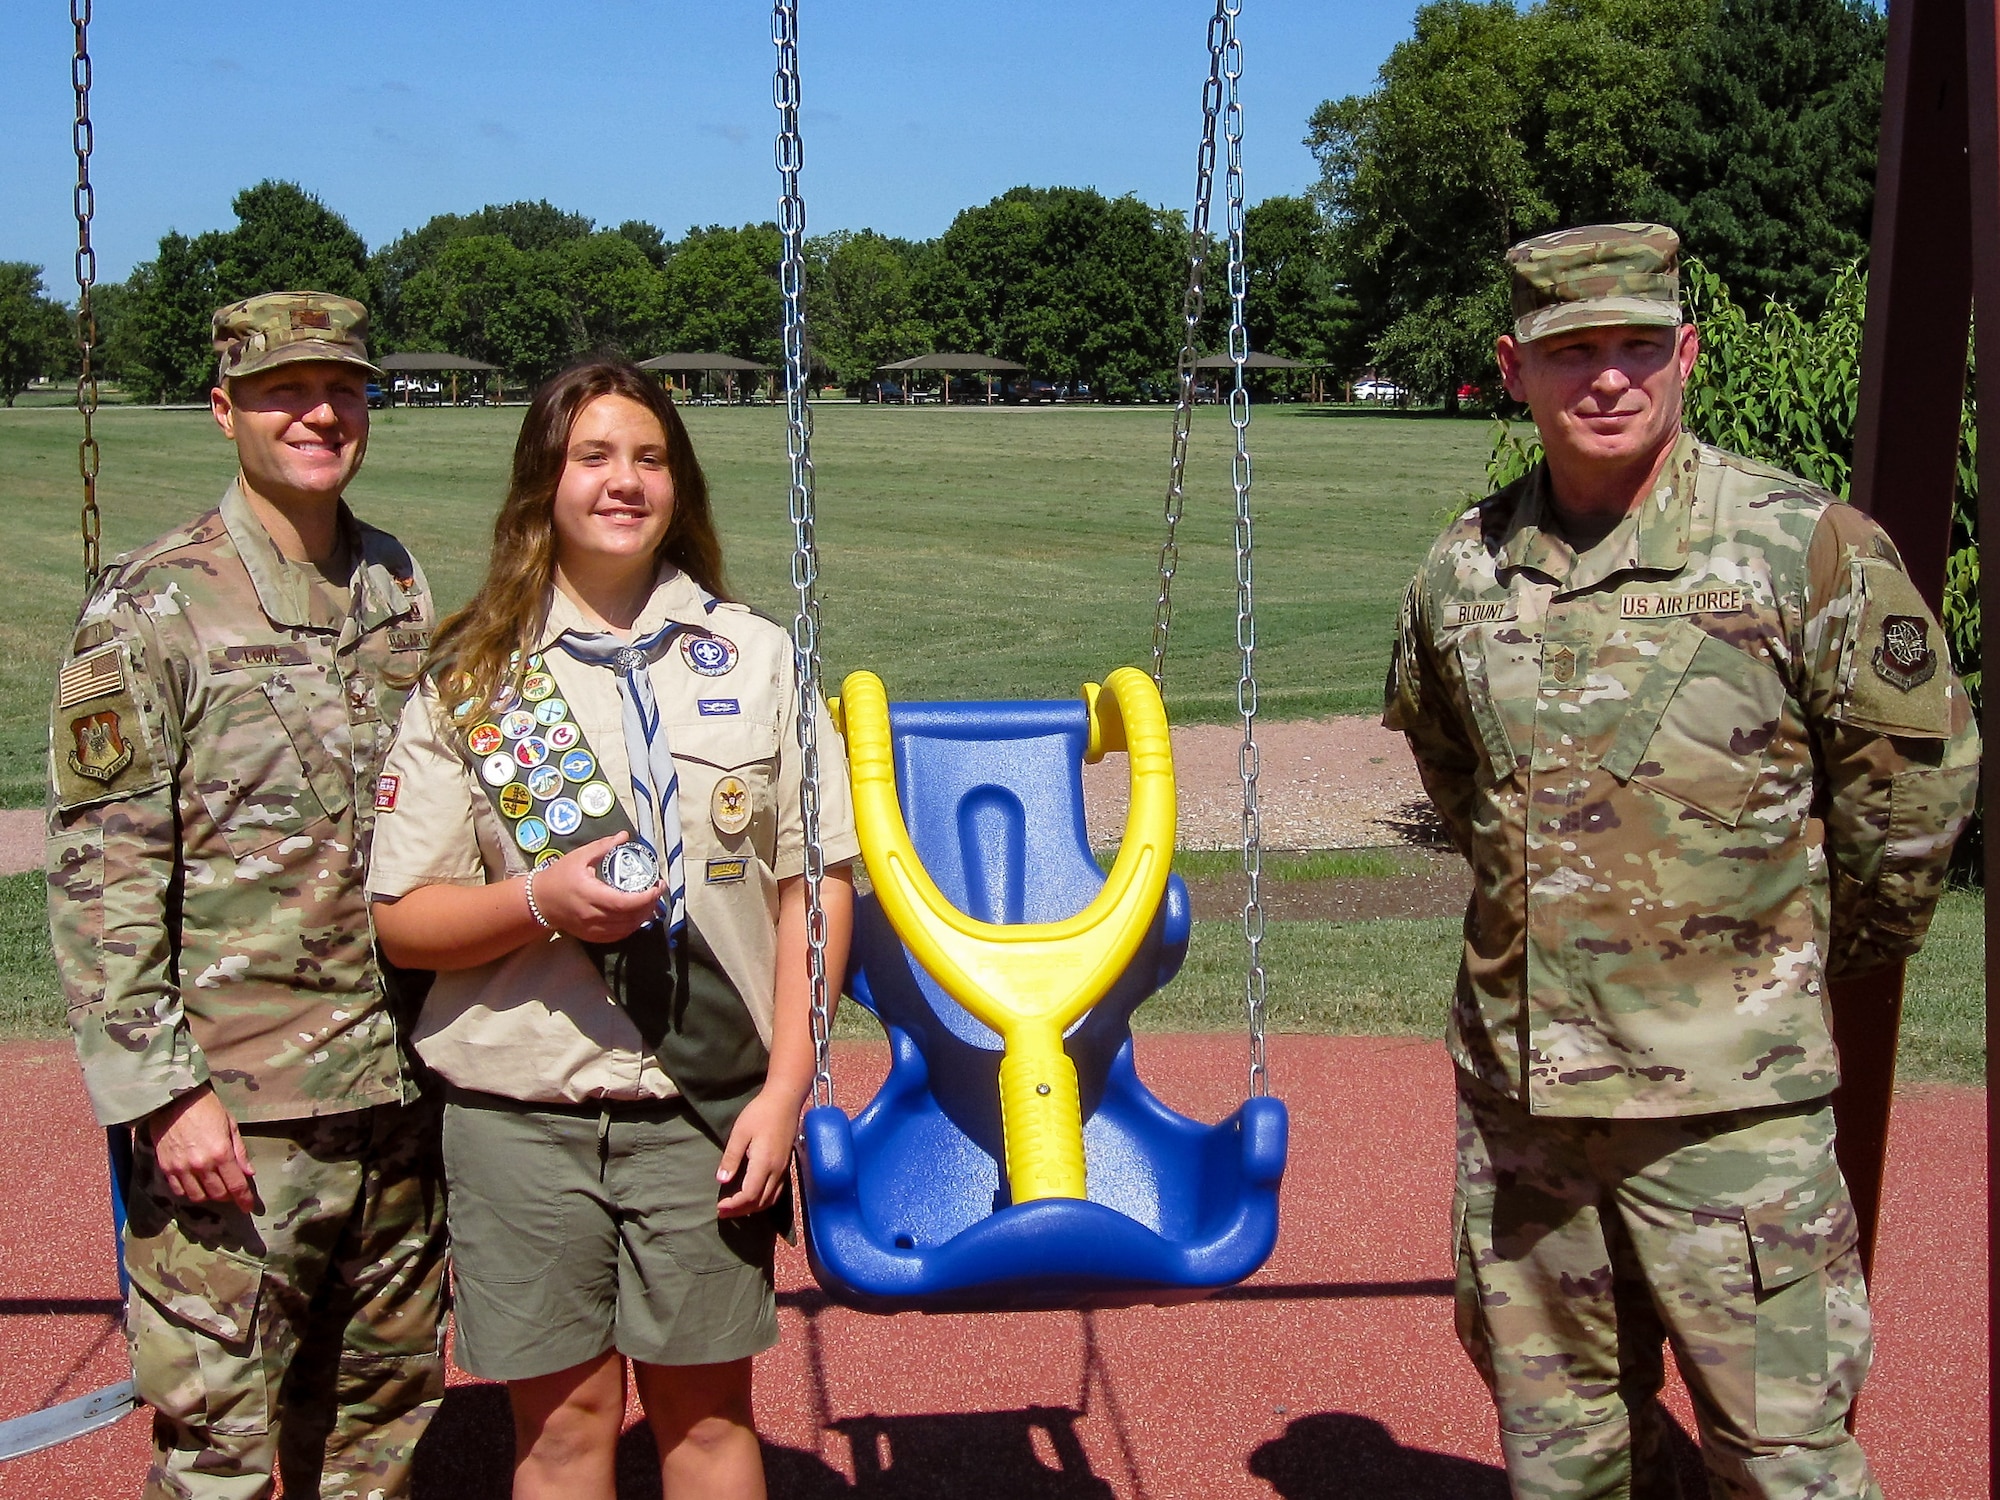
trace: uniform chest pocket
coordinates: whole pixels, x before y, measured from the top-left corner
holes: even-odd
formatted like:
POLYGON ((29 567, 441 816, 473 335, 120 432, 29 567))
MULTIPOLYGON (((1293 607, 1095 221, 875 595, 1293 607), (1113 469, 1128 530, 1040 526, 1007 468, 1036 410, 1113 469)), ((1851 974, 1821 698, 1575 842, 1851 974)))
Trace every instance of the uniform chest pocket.
POLYGON ((668 727, 680 786, 681 822, 689 847, 741 853, 754 850, 768 855, 775 852, 779 731, 776 721, 742 716, 675 722, 668 727))
POLYGON ((1450 642, 1476 738, 1483 748, 1494 780, 1503 781, 1527 762, 1534 742, 1533 714, 1539 682, 1541 645, 1540 633, 1511 620, 1474 624, 1455 631, 1450 642))
POLYGON ((1732 828, 1740 822, 1757 779, 1770 762, 1771 744, 1779 733, 1785 704, 1784 686, 1776 671, 1683 618, 1666 633, 1656 664, 1640 685, 1601 766, 1617 778, 1645 788, 1732 828))
POLYGON ((194 786, 235 856, 255 854, 324 820, 341 816, 352 801, 345 753, 352 735, 345 708, 337 692, 313 690, 310 667, 222 683, 224 695, 204 714, 197 741, 194 786))

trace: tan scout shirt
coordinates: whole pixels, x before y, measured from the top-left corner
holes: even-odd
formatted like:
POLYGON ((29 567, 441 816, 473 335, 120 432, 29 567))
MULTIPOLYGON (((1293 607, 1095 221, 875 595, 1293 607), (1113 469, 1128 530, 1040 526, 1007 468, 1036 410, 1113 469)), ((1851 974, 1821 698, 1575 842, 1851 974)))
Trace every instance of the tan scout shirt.
POLYGON ((1410 590, 1389 682, 1385 724, 1406 731, 1430 796, 1476 873, 1449 1041, 1457 1066, 1539 1113, 1588 1117, 1684 1115, 1821 1098, 1838 1083, 1823 976, 1873 967, 1917 948, 1941 890, 1951 846, 1974 805, 1979 743, 1941 634, 1884 533, 1864 515, 1787 475, 1682 438, 1651 497, 1580 558, 1552 527, 1545 465, 1461 517, 1437 542, 1410 590))
POLYGON ((377 966, 362 882, 374 816, 370 795, 406 692, 389 677, 414 673, 428 644, 431 600, 419 569, 398 541, 340 511, 350 581, 332 584, 314 567, 286 561, 233 484, 217 510, 114 562, 85 606, 59 678, 52 721, 47 859, 51 934, 87 1087, 100 1122, 134 1121, 207 1080, 237 1120, 266 1121, 334 1113, 415 1097, 377 966))
MULTIPOLYGON (((723 636, 737 648, 733 665, 718 676, 702 675, 675 644, 654 661, 650 676, 677 770, 689 913, 769 1045, 773 1017, 779 882, 805 870, 792 648, 788 633, 739 604, 713 602, 684 574, 666 573, 635 626, 641 636, 677 619, 723 636), (723 831, 739 814, 719 813, 715 788, 726 776, 740 779, 750 790, 750 822, 734 834, 723 831)), ((667 1097, 675 1091, 625 1012, 613 1002, 586 951, 577 940, 553 935, 479 968, 440 974, 426 1002, 414 1043, 424 1060, 457 1086, 536 1103, 667 1097)), ((397 897, 428 884, 480 885, 525 874, 529 863, 503 827, 428 682, 410 701, 385 771, 385 802, 367 886, 375 898, 397 897)), ((628 818, 634 816, 616 675, 552 647, 566 629, 591 630, 568 598, 554 591, 538 650, 628 818)), ((829 866, 858 854, 842 743, 822 711, 819 727, 822 841, 829 866)))

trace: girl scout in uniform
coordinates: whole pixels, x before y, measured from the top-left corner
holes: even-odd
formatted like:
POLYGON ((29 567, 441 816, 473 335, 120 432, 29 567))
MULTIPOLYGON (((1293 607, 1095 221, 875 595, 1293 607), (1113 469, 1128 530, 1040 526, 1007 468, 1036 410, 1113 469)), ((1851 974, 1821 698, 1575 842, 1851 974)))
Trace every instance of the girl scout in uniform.
MULTIPOLYGON (((486 578, 472 603, 442 624, 377 791, 379 818, 369 885, 383 951, 398 965, 439 971, 414 1038, 419 1054, 450 1086, 445 1129, 458 1362, 473 1375, 507 1381, 516 1425, 515 1496, 611 1497, 628 1358, 661 1454, 666 1496, 760 1496, 765 1492, 751 1406, 751 1356, 776 1342, 771 1250, 800 1112, 813 1075, 793 649, 785 631, 726 599, 704 481, 679 417, 661 387, 627 362, 602 360, 571 368, 537 393, 520 433, 486 578)), ((821 720, 828 973, 844 973, 856 848, 841 742, 821 720)))

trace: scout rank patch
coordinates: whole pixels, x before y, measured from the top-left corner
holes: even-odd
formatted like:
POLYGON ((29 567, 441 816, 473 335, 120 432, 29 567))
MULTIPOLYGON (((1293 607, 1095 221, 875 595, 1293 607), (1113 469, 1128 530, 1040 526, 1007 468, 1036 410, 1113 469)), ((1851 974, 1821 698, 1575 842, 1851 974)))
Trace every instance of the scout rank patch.
POLYGON ((543 866, 565 851, 549 847, 554 839, 582 844, 626 829, 610 785, 597 777, 597 759, 582 743, 581 734, 540 655, 531 657, 519 693, 507 688, 490 705, 495 717, 473 724, 465 733, 465 742, 479 766, 479 773, 517 846, 543 866), (587 830, 586 823, 603 819, 607 826, 587 830))
POLYGON ((711 799, 711 819, 718 831, 726 835, 741 834, 749 825, 753 813, 749 788, 744 779, 732 774, 721 776, 715 785, 711 799))
POLYGON ((1881 643, 1874 651, 1871 659, 1875 672, 1886 682, 1905 694, 1931 680, 1937 672, 1937 655, 1928 642, 1928 621, 1920 617, 1907 615, 1888 615, 1883 618, 1881 643))

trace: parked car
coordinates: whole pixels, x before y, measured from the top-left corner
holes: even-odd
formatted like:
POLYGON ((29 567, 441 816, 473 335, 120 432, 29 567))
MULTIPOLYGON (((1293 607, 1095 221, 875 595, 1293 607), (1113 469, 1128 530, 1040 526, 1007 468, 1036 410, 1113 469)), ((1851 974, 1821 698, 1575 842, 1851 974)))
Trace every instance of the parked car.
POLYGON ((1483 390, 1477 383, 1467 382, 1460 385, 1456 392, 1457 399, 1461 401, 1477 401, 1483 396, 1483 390))
POLYGON ((1014 377, 1007 381, 1000 391, 1002 399, 1008 404, 1036 404, 1055 401, 1061 398, 1061 389, 1051 381, 1029 377, 1014 377))
POLYGON ((1369 378, 1353 383, 1353 398, 1359 401, 1377 401, 1384 402, 1401 401, 1407 398, 1407 392, 1392 382, 1376 378, 1369 378))
POLYGON ((899 404, 906 402, 906 393, 901 383, 890 380, 871 380, 862 385, 859 399, 863 402, 877 402, 899 404))
POLYGON ((379 408, 388 406, 388 395, 378 382, 371 380, 367 382, 365 390, 367 405, 372 408, 379 408))

